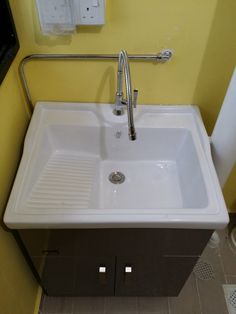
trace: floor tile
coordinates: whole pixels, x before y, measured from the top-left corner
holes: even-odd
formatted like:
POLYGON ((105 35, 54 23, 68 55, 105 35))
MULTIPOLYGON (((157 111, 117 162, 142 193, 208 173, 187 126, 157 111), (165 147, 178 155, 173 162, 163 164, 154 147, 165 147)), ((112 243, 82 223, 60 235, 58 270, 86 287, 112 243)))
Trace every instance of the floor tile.
POLYGON ((227 276, 226 274, 225 279, 226 277, 226 283, 229 284, 236 284, 236 276, 227 276))
POLYGON ((44 296, 42 302, 41 308, 41 312, 44 314, 72 314, 72 299, 74 298, 66 297, 52 297, 44 296))
POLYGON ((89 313, 103 314, 104 312, 105 298, 101 297, 76 297, 78 298, 74 298, 73 305, 73 314, 91 314, 89 313))
POLYGON ((219 252, 217 249, 212 249, 207 247, 204 251, 202 255, 201 260, 206 262, 210 264, 212 268, 214 273, 214 277, 208 280, 204 280, 200 279, 195 275, 200 301, 201 310, 203 314, 226 314, 228 313, 224 296, 224 292, 222 286, 225 282, 225 279, 223 269, 221 263, 219 252))
POLYGON ((169 298, 170 309, 170 313, 173 314, 201 314, 200 302, 196 284, 196 280, 194 274, 192 273, 185 284, 178 297, 173 297, 169 298))
POLYGON ((158 314, 167 314, 169 313, 168 308, 168 298, 160 297, 140 297, 138 298, 137 299, 138 313, 141 314, 153 313, 158 314))
POLYGON ((120 313, 131 313, 129 314, 137 313, 137 298, 135 297, 109 297, 105 299, 105 313, 109 314, 120 313))
POLYGON ((224 233, 226 234, 222 237, 221 236, 220 247, 220 254, 221 254, 224 271, 226 275, 236 276, 236 248, 234 248, 230 240, 229 241, 229 237, 228 233, 224 233))

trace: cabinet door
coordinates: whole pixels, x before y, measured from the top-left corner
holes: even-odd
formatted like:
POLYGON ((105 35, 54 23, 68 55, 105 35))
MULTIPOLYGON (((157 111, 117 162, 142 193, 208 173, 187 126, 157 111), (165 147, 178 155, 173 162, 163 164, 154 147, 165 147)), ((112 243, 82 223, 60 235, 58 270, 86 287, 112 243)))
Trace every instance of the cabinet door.
POLYGON ((43 286, 45 289, 48 295, 53 296, 93 296, 114 295, 114 286, 115 258, 109 257, 97 257, 93 256, 81 257, 50 257, 45 258, 44 266, 41 277, 43 286))
POLYGON ((120 296, 155 296, 162 295, 162 287, 161 264, 161 257, 157 256, 149 256, 138 255, 132 256, 117 257, 116 278, 116 284, 115 295, 120 296))
POLYGON ((115 268, 115 257, 94 256, 86 256, 78 258, 77 263, 76 289, 76 295, 83 296, 110 296, 114 295, 115 268))
POLYGON ((115 295, 120 296, 177 296, 180 292, 192 270, 198 258, 189 256, 154 256, 151 255, 147 256, 117 257, 116 278, 116 286, 115 295))

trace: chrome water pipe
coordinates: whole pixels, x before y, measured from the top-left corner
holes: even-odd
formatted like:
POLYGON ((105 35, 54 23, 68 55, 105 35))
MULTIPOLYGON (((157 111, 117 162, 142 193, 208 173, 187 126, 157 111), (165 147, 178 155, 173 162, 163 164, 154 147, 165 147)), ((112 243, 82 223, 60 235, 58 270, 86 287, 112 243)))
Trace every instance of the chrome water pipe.
POLYGON ((134 140, 136 140, 136 133, 134 124, 133 113, 133 108, 136 107, 137 95, 138 91, 136 89, 134 92, 135 97, 133 95, 130 71, 129 62, 128 56, 126 51, 125 50, 121 50, 119 54, 118 64, 117 81, 117 88, 115 106, 113 113, 116 115, 122 115, 124 112, 124 107, 127 107, 128 125, 128 129, 129 139, 133 141, 134 140), (123 74, 125 78, 126 99, 124 99, 123 94, 123 74))
MULTIPOLYGON (((30 91, 25 71, 25 67, 29 62, 36 61, 55 61, 62 60, 60 61, 81 60, 102 60, 100 61, 107 60, 118 60, 119 56, 115 54, 34 54, 26 56, 24 59, 22 59, 19 65, 19 75, 22 85, 23 90, 27 103, 30 112, 32 113, 34 109, 34 105, 32 100, 30 91)), ((169 60, 170 60, 173 54, 171 50, 167 49, 155 54, 129 55, 129 60, 142 61, 154 62, 159 63, 164 63, 169 60)))

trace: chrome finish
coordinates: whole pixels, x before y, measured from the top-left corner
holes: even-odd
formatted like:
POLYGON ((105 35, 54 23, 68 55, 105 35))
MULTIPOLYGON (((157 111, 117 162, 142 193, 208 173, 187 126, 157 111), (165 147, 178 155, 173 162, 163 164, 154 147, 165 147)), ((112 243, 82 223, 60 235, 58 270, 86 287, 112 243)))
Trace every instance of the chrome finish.
POLYGON ((125 175, 122 173, 118 171, 119 172, 112 172, 109 176, 109 181, 114 184, 122 184, 125 180, 125 175))
POLYGON ((130 126, 129 129, 129 134, 128 132, 129 138, 131 141, 137 140, 136 139, 136 132, 134 126, 130 126))
POLYGON ((169 60, 170 60, 173 55, 173 51, 169 49, 164 49, 166 50, 163 50, 160 52, 161 58, 160 62, 163 63, 169 60))
POLYGON ((119 54, 118 66, 117 79, 117 90, 116 94, 115 107, 113 111, 114 115, 119 115, 124 112, 123 111, 124 106, 127 106, 128 124, 128 129, 129 139, 133 141, 134 140, 136 139, 136 133, 134 125, 133 113, 134 101, 133 102, 132 88, 131 77, 130 72, 129 61, 127 53, 125 50, 121 50, 119 54), (123 73, 124 71, 125 83, 126 95, 126 99, 123 98, 123 73))
MULTIPOLYGON (((114 115, 119 116, 124 115, 125 111, 123 105, 122 107, 118 107, 120 108, 116 107, 114 108, 113 113, 114 115)), ((117 98, 117 95, 116 96, 117 98)))
POLYGON ((137 106, 138 91, 137 89, 134 89, 133 94, 133 107, 136 108, 137 106))
MULTIPOLYGON (((33 113, 34 108, 27 80, 25 73, 25 65, 30 62, 36 60, 45 61, 49 60, 53 61, 58 60, 117 60, 119 57, 119 55, 113 54, 33 54, 28 56, 27 56, 20 62, 19 67, 19 75, 22 85, 24 94, 27 101, 28 107, 30 112, 33 113)), ((151 61, 161 63, 168 61, 172 56, 172 52, 169 50, 164 50, 159 53, 152 55, 149 54, 145 55, 129 55, 129 60, 144 61, 151 61)))

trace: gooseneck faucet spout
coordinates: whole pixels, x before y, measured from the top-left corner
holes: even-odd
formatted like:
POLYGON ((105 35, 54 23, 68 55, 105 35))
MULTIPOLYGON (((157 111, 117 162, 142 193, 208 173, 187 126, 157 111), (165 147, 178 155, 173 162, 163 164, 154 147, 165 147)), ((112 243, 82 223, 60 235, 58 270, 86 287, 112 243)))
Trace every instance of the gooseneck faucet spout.
POLYGON ((116 95, 115 108, 113 112, 116 115, 122 115, 124 112, 124 107, 127 106, 128 125, 129 139, 133 141, 136 140, 136 133, 134 123, 133 114, 133 110, 136 106, 138 91, 134 89, 134 94, 133 96, 132 88, 130 70, 128 56, 126 51, 125 50, 121 50, 119 54, 118 66, 117 81, 117 90, 116 95), (124 99, 123 94, 123 69, 124 71, 125 83, 126 95, 126 99, 124 99))

